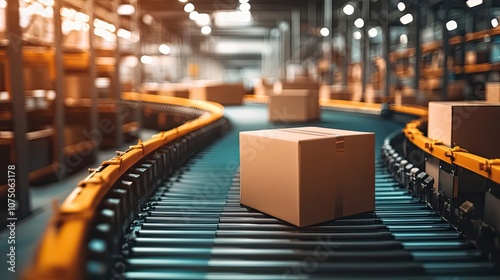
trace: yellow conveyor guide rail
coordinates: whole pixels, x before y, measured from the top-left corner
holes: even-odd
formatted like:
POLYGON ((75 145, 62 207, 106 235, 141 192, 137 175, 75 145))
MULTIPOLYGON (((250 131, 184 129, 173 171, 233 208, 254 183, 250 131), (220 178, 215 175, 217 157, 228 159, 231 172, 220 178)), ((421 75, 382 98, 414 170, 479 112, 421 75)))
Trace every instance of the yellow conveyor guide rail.
POLYGON ((406 138, 419 148, 437 158, 450 164, 453 164, 464 168, 491 180, 496 183, 500 183, 500 159, 487 159, 467 152, 463 149, 456 147, 452 148, 443 144, 438 140, 428 139, 418 128, 422 122, 422 120, 416 120, 407 124, 403 131, 405 134, 406 138))
POLYGON ((170 142, 212 123, 223 117, 223 107, 218 104, 209 102, 164 96, 141 94, 128 92, 122 94, 123 100, 178 105, 200 109, 208 112, 195 119, 185 123, 174 129, 161 132, 144 141, 139 140, 137 144, 132 146, 124 153, 103 162, 101 167, 82 180, 66 199, 60 207, 54 207, 54 213, 37 249, 35 261, 25 274, 25 279, 53 279, 55 274, 60 279, 75 279, 75 276, 84 278, 85 273, 82 269, 85 256, 85 242, 91 222, 96 213, 99 204, 106 194, 117 180, 130 168, 137 163, 144 157, 170 142))

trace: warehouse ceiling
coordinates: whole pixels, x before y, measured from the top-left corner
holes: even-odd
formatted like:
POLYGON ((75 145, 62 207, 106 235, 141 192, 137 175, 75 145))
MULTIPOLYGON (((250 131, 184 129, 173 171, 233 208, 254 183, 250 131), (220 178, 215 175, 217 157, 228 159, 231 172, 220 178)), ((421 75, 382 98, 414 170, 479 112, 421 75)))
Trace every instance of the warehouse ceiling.
MULTIPOLYGON (((301 10, 301 22, 307 22, 308 9, 321 9, 320 6, 315 7, 314 5, 321 5, 322 1, 290 0, 250 0, 251 24, 247 25, 229 24, 229 26, 216 26, 214 20, 217 11, 238 11, 239 0, 192 0, 188 2, 193 4, 197 13, 208 13, 212 19, 210 36, 213 40, 215 47, 215 52, 218 57, 226 66, 239 68, 246 67, 260 67, 261 54, 260 50, 264 45, 263 39, 268 38, 271 30, 277 27, 281 21, 291 21, 291 10, 301 10)), ((189 40, 192 46, 203 46, 208 36, 202 35, 200 27, 194 21, 189 19, 189 14, 184 11, 185 3, 175 0, 140 0, 140 7, 142 11, 151 15, 157 20, 161 22, 163 28, 177 37, 189 40)))

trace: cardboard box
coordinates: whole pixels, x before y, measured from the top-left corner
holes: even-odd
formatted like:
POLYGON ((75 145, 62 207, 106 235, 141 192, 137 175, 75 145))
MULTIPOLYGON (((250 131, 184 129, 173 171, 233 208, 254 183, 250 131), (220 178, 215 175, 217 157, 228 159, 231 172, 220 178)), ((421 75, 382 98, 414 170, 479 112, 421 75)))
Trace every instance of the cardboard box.
POLYGON ((339 85, 327 86, 329 85, 322 85, 319 90, 319 95, 321 99, 332 99, 347 100, 351 100, 351 92, 350 92, 348 87, 346 87, 339 85))
POLYGON ((159 95, 175 97, 184 98, 189 98, 189 90, 187 86, 183 86, 178 84, 164 83, 163 83, 158 86, 158 90, 157 94, 159 95))
POLYGON ((316 120, 320 118, 319 99, 316 91, 312 90, 286 90, 281 94, 274 94, 270 96, 268 106, 269 116, 269 120, 273 122, 299 122, 303 121, 316 120))
POLYGON ((374 133, 369 133, 313 127, 294 128, 240 132, 241 204, 255 209, 297 226, 302 227, 356 214, 373 211, 375 206, 374 179, 375 175, 374 164, 374 133))
POLYGON ((406 90, 397 90, 395 94, 395 105, 414 104, 412 105, 417 104, 417 96, 414 92, 412 89, 412 91, 406 90))
POLYGON ((308 78, 302 78, 300 79, 295 79, 294 81, 290 82, 276 82, 273 86, 273 90, 275 94, 279 94, 283 92, 281 91, 288 90, 312 90, 318 92, 319 92, 320 84, 308 78))
POLYGON ((211 101, 219 103, 223 105, 237 105, 242 104, 245 92, 244 88, 242 84, 208 84, 204 85, 200 85, 189 88, 189 97, 190 99, 211 101))
POLYGON ((500 117, 500 103, 490 103, 478 101, 462 102, 430 102, 429 105, 428 137, 435 140, 441 140, 446 145, 451 147, 458 146, 465 149, 469 152, 487 158, 500 158, 500 147, 498 140, 500 137, 500 131, 498 124, 500 117))
POLYGON ((486 101, 488 102, 499 103, 500 101, 500 83, 496 82, 497 83, 492 82, 488 82, 486 86, 486 101))

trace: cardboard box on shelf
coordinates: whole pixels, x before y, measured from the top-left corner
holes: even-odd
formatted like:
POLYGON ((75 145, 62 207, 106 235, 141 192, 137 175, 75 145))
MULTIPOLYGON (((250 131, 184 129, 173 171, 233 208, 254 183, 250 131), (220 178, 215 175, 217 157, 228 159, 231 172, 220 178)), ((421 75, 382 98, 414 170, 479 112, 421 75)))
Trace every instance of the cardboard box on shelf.
POLYGON ((245 92, 244 88, 242 84, 220 84, 211 83, 204 85, 197 85, 189 88, 189 97, 190 99, 211 101, 219 103, 223 105, 238 105, 242 104, 245 92))
POLYGON ((500 103, 489 103, 482 101, 465 101, 461 102, 429 102, 428 137, 434 140, 440 140, 446 145, 451 147, 458 146, 466 150, 471 153, 487 158, 500 158, 500 145, 497 144, 500 137, 500 131, 498 128, 498 120, 500 120, 500 103))
POLYGON ((488 82, 486 86, 486 100, 487 102, 500 103, 500 83, 498 82, 488 82))
POLYGON ((269 120, 273 122, 299 122, 303 121, 316 120, 320 118, 319 101, 317 91, 311 90, 285 90, 280 94, 274 94, 270 96, 268 108, 269 114, 269 120))
POLYGON ((255 209, 297 226, 302 227, 374 210, 374 180, 375 175, 374 164, 374 134, 370 133, 314 127, 301 127, 297 128, 280 129, 240 132, 241 204, 255 209))

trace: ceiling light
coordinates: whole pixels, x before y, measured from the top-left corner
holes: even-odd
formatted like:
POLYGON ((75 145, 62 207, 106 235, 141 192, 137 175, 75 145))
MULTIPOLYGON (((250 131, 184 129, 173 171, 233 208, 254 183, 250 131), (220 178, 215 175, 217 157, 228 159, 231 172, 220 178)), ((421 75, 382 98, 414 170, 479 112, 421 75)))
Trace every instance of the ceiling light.
POLYGON ((187 0, 179 0, 179 2, 183 3, 187 2, 187 0))
POLYGON ((252 17, 250 12, 248 11, 217 11, 213 13, 214 21, 217 26, 245 26, 250 25, 252 21, 252 17))
POLYGON ((492 28, 493 27, 495 28, 499 26, 499 20, 497 18, 493 18, 491 21, 492 28))
POLYGON ((207 35, 211 33, 211 27, 209 26, 203 26, 201 29, 201 33, 205 35, 207 35))
POLYGON ((135 7, 133 5, 127 4, 123 4, 118 7, 117 12, 118 15, 131 15, 135 13, 135 7))
POLYGON ((153 57, 145 55, 142 55, 140 59, 141 63, 146 64, 152 64, 153 60, 153 57))
POLYGON ((400 22, 405 25, 411 23, 413 20, 413 16, 409 13, 408 13, 404 15, 400 18, 400 22))
POLYGON ((398 10, 400 11, 404 11, 406 7, 406 6, 403 2, 399 2, 397 5, 398 10))
POLYGON ((251 7, 249 3, 243 3, 239 5, 239 10, 244 11, 250 11, 251 7))
POLYGON ((324 27, 320 29, 320 34, 324 37, 328 36, 329 34, 329 29, 325 27, 324 27))
POLYGON ((210 15, 206 13, 199 13, 196 18, 195 21, 197 25, 201 26, 210 25, 211 21, 210 15))
POLYGON ((132 34, 131 33, 131 32, 125 29, 120 28, 117 32, 117 36, 125 39, 130 39, 132 34))
POLYGON ((378 34, 378 32, 376 28, 374 27, 373 27, 369 29, 368 32, 369 37, 372 38, 376 37, 378 34))
POLYGON ((159 47, 159 52, 165 55, 171 54, 170 53, 171 50, 169 46, 165 44, 161 44, 159 47))
POLYGON ((192 11, 189 15, 189 17, 191 20, 195 20, 195 22, 199 14, 197 11, 192 11))
POLYGON ((344 6, 343 11, 346 15, 352 15, 354 12, 354 6, 350 4, 348 4, 344 6))
POLYGON ((146 15, 143 15, 142 19, 143 23, 145 23, 147 25, 151 25, 154 21, 154 17, 149 14, 144 14, 146 15))
POLYGON ((362 33, 359 31, 355 31, 353 34, 353 38, 357 40, 360 40, 362 37, 362 33))
POLYGON ((407 44, 408 42, 408 38, 407 34, 402 34, 399 39, 401 44, 407 44))
POLYGON ((456 21, 455 20, 451 20, 447 22, 446 25, 447 30, 450 31, 455 30, 457 27, 458 26, 456 21))
POLYGON ((481 0, 468 0, 466 3, 469 8, 473 8, 474 7, 482 4, 484 2, 481 0))
POLYGON ((354 21, 354 25, 358 28, 362 28, 364 25, 364 20, 361 18, 359 18, 354 21))
POLYGON ((247 3, 250 1, 248 0, 239 0, 239 3, 244 4, 242 3, 247 3))
POLYGON ((191 3, 187 3, 184 7, 184 11, 188 13, 190 13, 194 11, 195 10, 195 6, 191 3))

